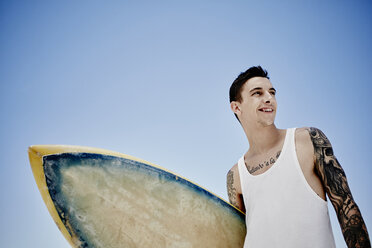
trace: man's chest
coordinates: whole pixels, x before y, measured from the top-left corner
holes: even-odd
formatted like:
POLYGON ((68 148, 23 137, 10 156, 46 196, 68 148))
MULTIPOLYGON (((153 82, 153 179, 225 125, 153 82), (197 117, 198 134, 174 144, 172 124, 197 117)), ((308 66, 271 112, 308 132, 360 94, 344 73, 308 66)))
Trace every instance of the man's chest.
POLYGON ((245 159, 245 164, 248 171, 251 175, 257 175, 265 173, 268 170, 273 166, 274 166, 276 162, 280 156, 281 152, 281 148, 276 148, 266 154, 263 154, 245 159))

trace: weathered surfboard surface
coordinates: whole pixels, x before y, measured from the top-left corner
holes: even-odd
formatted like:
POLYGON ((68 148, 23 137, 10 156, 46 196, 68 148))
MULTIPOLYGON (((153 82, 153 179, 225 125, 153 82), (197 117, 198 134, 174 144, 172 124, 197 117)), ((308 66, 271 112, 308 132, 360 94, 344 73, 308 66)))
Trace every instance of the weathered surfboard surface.
POLYGON ((187 180, 148 162, 121 154, 99 149, 69 146, 33 146, 28 149, 31 164, 37 184, 50 213, 63 234, 73 247, 190 247, 243 247, 245 232, 244 214, 220 198, 187 180))

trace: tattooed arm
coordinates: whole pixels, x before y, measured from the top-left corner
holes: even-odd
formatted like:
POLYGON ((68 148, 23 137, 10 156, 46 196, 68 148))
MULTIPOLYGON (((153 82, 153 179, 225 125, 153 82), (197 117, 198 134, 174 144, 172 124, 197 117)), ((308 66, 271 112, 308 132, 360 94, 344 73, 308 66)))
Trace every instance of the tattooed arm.
POLYGON ((335 210, 346 242, 348 247, 363 248, 371 247, 371 246, 367 230, 360 211, 351 194, 344 171, 333 153, 332 147, 329 141, 321 130, 314 128, 310 128, 308 129, 314 147, 315 163, 315 170, 322 182, 324 188, 335 210))
POLYGON ((227 190, 230 203, 240 210, 245 213, 245 208, 241 189, 239 173, 237 164, 230 169, 230 170, 227 175, 227 190))

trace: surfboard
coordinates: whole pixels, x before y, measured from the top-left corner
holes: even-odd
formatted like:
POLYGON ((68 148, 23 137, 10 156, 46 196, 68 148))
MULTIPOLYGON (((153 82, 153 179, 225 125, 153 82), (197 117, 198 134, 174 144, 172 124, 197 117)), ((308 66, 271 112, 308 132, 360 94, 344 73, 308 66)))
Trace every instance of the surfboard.
POLYGON ((106 248, 131 247, 243 247, 245 232, 245 215, 226 201, 205 189, 186 179, 154 164, 128 155, 101 149, 87 147, 55 145, 36 145, 28 148, 30 162, 36 182, 45 203, 53 219, 64 236, 73 247, 101 247, 106 248))

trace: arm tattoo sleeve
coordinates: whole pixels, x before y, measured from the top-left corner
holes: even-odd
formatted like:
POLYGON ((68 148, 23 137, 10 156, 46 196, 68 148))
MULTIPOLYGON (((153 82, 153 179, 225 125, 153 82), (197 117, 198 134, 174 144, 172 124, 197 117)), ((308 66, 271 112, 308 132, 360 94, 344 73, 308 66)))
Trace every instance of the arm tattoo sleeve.
POLYGON ((347 182, 346 176, 341 166, 334 155, 332 147, 329 141, 321 130, 314 128, 310 128, 309 131, 311 139, 313 143, 316 159, 315 170, 321 180, 330 200, 335 210, 346 242, 349 247, 364 248, 371 247, 371 246, 366 227, 358 207, 354 201, 347 182))
POLYGON ((227 175, 227 188, 228 196, 230 203, 236 207, 238 207, 236 196, 236 188, 234 186, 234 172, 231 170, 230 170, 227 175))

